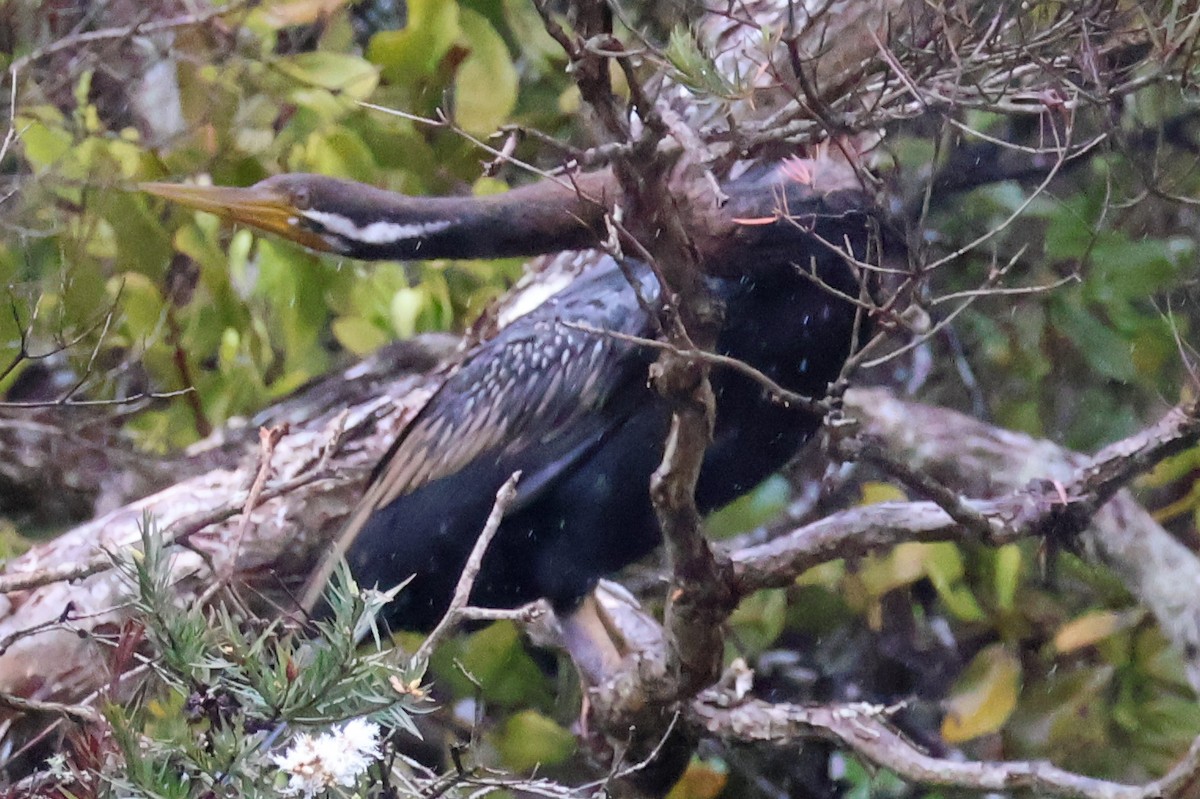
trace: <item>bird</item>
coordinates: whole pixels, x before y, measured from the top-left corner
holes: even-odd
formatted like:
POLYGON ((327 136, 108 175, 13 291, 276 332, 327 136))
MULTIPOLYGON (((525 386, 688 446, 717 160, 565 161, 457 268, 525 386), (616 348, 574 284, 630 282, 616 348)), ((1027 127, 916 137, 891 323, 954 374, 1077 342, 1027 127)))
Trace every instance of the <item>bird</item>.
MULTIPOLYGON (((565 192, 562 185, 541 183, 485 198, 414 198, 328 177, 290 174, 273 177, 246 189, 145 183, 152 194, 267 230, 316 250, 354 258, 487 257, 556 253, 550 263, 582 265, 581 274, 536 307, 515 317, 464 354, 376 467, 366 492, 301 600, 313 610, 337 559, 344 556, 359 585, 389 589, 407 582, 382 613, 391 627, 429 631, 441 619, 501 485, 519 471, 518 486, 472 586, 471 605, 508 609, 546 598, 560 617, 573 618, 598 580, 649 554, 661 541, 649 490, 650 476, 661 460, 672 409, 647 380, 658 349, 643 342, 658 335, 659 312, 668 295, 651 265, 592 248, 601 236, 604 207, 581 196, 611 196, 617 191, 610 175, 581 176, 565 192)), ((831 178, 836 191, 821 191, 823 166, 793 159, 761 167, 721 187, 728 199, 705 228, 703 281, 725 310, 714 352, 747 363, 786 390, 820 398, 838 375, 860 331, 860 273, 831 242, 850 242, 861 257, 872 225, 859 195, 831 178), (806 221, 769 215, 783 203, 806 221)), ((744 494, 788 462, 822 422, 808 409, 779 402, 765 383, 739 370, 716 366, 711 371, 716 423, 694 494, 701 512, 713 511, 744 494)))

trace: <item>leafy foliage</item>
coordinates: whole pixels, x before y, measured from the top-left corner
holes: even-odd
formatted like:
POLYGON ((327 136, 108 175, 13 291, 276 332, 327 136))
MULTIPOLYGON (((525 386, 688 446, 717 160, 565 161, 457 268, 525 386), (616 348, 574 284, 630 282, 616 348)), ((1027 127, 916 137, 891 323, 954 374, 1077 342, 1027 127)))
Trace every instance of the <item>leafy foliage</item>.
POLYGON ((171 585, 170 551, 148 519, 143 528, 142 547, 117 564, 127 575, 136 615, 120 648, 134 648, 143 636, 149 673, 138 690, 138 701, 105 704, 107 739, 98 745, 112 752, 99 772, 57 773, 64 790, 78 790, 85 783, 99 796, 190 797, 214 791, 253 796, 276 794, 286 777, 269 754, 289 740, 301 740, 305 729, 325 730, 337 722, 367 715, 401 734, 416 732, 411 715, 428 710, 428 695, 417 672, 380 641, 373 621, 388 597, 357 589, 344 566, 329 589, 330 619, 320 623, 309 638, 277 621, 263 623, 221 603, 206 611, 197 603, 180 606, 171 585), (357 641, 374 629, 374 643, 360 652, 357 641))
MULTIPOLYGON (((374 34, 362 55, 350 51, 350 13, 344 7, 314 29, 316 50, 288 53, 278 21, 267 9, 246 18, 245 45, 231 52, 200 32, 181 32, 161 73, 141 75, 142 90, 168 93, 166 107, 136 120, 106 118, 90 70, 78 75, 70 111, 65 111, 34 82, 22 82, 13 130, 21 132, 13 154, 30 178, 8 204, 8 229, 16 234, 0 251, 0 279, 13 286, 13 312, 0 320, 0 359, 16 359, 24 327, 35 355, 59 342, 82 339, 70 352, 76 371, 87 376, 85 396, 99 398, 195 388, 196 401, 176 401, 138 415, 126 428, 148 448, 180 447, 231 417, 247 414, 328 370, 339 347, 362 355, 395 336, 460 327, 519 274, 517 263, 385 264, 363 267, 315 257, 292 246, 227 232, 212 219, 158 206, 133 190, 135 181, 194 174, 217 183, 246 184, 279 170, 333 174, 415 194, 497 191, 497 182, 479 178, 478 157, 469 143, 450 130, 362 107, 363 100, 436 119, 444 99, 451 99, 453 119, 467 131, 486 134, 508 121, 529 121, 545 129, 562 128, 566 117, 546 114, 538 98, 567 89, 564 75, 549 79, 550 56, 543 38, 522 36, 530 10, 493 4, 411 3, 406 28, 374 34), (137 378, 124 386, 86 360, 94 348, 137 378), (525 79, 518 92, 518 63, 525 79)), ((19 368, 6 371, 0 390, 19 378, 19 368)))

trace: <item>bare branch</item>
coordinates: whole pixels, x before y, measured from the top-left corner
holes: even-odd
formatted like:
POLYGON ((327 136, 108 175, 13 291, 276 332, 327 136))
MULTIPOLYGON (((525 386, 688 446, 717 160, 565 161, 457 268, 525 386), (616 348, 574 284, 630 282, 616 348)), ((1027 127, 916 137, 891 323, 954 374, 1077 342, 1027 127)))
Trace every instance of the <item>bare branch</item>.
POLYGON ((808 739, 826 740, 844 746, 873 765, 889 769, 910 783, 987 792, 1030 791, 1034 794, 1067 797, 1071 799, 1154 799, 1187 796, 1200 774, 1200 738, 1193 743, 1184 759, 1162 778, 1139 787, 1097 779, 1064 770, 1046 762, 1018 761, 994 762, 965 762, 933 757, 920 750, 885 719, 889 709, 863 703, 805 707, 752 700, 730 708, 702 700, 691 703, 688 720, 709 734, 735 741, 755 741, 785 745, 808 739))
MULTIPOLYGON (((1097 511, 1117 490, 1164 458, 1200 440, 1200 409, 1195 405, 1176 408, 1155 425, 1107 448, 1075 471, 1069 479, 1051 484, 1045 480, 1001 499, 964 501, 940 488, 943 501, 959 510, 973 535, 982 535, 987 544, 999 545, 1035 535, 1079 534, 1097 511)), ((737 590, 741 596, 763 588, 787 585, 809 568, 833 559, 861 555, 906 541, 962 540, 964 526, 934 502, 890 502, 850 509, 830 516, 766 543, 731 553, 737 590)))
POLYGON ((86 705, 58 703, 40 701, 17 696, 9 693, 0 693, 0 707, 23 713, 38 713, 54 715, 58 715, 77 723, 97 723, 103 720, 101 714, 93 708, 86 705))
POLYGON ((146 19, 130 25, 84 32, 58 39, 25 55, 13 62, 9 69, 14 75, 20 72, 29 64, 58 52, 101 41, 118 40, 183 28, 204 26, 217 19, 241 12, 255 5, 254 0, 235 0, 227 4, 201 13, 181 15, 161 20, 149 21, 152 13, 148 12, 146 19))
POLYGON ((483 528, 460 574, 449 606, 442 618, 422 643, 412 658, 412 662, 422 665, 428 663, 428 658, 445 637, 451 633, 470 615, 463 612, 468 607, 471 592, 482 565, 483 558, 503 519, 504 514, 516 496, 516 488, 521 472, 515 472, 499 489, 483 528))
POLYGON ((670 352, 680 357, 730 369, 744 375, 760 385, 773 400, 784 407, 793 407, 822 416, 830 408, 827 401, 814 399, 789 390, 781 386, 764 373, 742 360, 695 348, 681 349, 669 342, 628 335, 616 331, 604 330, 579 323, 562 322, 563 326, 592 334, 628 342, 647 348, 670 352))

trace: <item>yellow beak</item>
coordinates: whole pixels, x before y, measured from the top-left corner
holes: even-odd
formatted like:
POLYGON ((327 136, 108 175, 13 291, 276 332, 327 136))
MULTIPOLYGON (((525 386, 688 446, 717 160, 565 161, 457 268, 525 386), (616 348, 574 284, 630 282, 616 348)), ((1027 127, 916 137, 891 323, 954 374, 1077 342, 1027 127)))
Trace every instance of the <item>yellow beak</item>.
POLYGON ((317 251, 331 252, 333 247, 322 237, 300 225, 301 214, 292 204, 286 193, 277 189, 254 186, 246 188, 201 186, 155 182, 139 184, 139 189, 181 205, 203 211, 277 235, 317 251))

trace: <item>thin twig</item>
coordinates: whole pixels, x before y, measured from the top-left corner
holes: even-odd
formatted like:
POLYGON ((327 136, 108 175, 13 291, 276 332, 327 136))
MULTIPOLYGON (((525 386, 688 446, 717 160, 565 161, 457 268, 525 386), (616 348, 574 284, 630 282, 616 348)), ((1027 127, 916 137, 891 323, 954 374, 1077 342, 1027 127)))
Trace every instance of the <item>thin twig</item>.
POLYGON ((40 701, 17 696, 9 693, 0 692, 0 707, 23 713, 43 713, 61 716, 76 723, 97 723, 102 721, 102 715, 94 709, 85 705, 40 701))
POLYGON ((230 15, 256 5, 258 0, 235 0, 226 5, 214 8, 199 14, 187 14, 156 21, 142 21, 129 25, 84 32, 61 38, 29 53, 13 62, 9 69, 14 76, 32 62, 61 51, 100 41, 127 39, 134 36, 153 34, 176 29, 206 25, 216 19, 230 15))
POLYGON ((589 325, 562 320, 561 325, 590 334, 611 338, 651 349, 670 352, 682 358, 730 369, 747 377, 762 386, 774 402, 784 407, 793 407, 818 415, 828 412, 829 404, 826 400, 817 400, 782 387, 766 374, 740 359, 694 348, 681 348, 672 343, 594 327, 589 325))
POLYGON ((272 466, 272 460, 278 442, 288 433, 289 426, 285 423, 271 428, 259 428, 259 454, 258 467, 245 501, 243 505, 241 518, 229 547, 225 565, 212 584, 199 597, 199 604, 205 604, 220 590, 230 583, 236 570, 237 559, 247 532, 251 524, 253 511, 259 506, 272 466))
POLYGON ((992 540, 998 531, 988 517, 971 508, 962 497, 924 471, 911 469, 903 461, 894 457, 877 443, 858 436, 837 439, 834 447, 837 454, 848 460, 861 460, 876 466, 889 475, 933 501, 954 520, 973 533, 982 541, 992 540))
POLYGON ((422 643, 412 658, 412 662, 421 666, 428 663, 429 657, 444 638, 452 632, 464 619, 463 610, 468 607, 471 592, 482 565, 483 558, 503 519, 505 512, 516 496, 516 487, 521 474, 518 470, 498 490, 491 510, 458 579, 452 599, 445 613, 434 629, 422 643))

